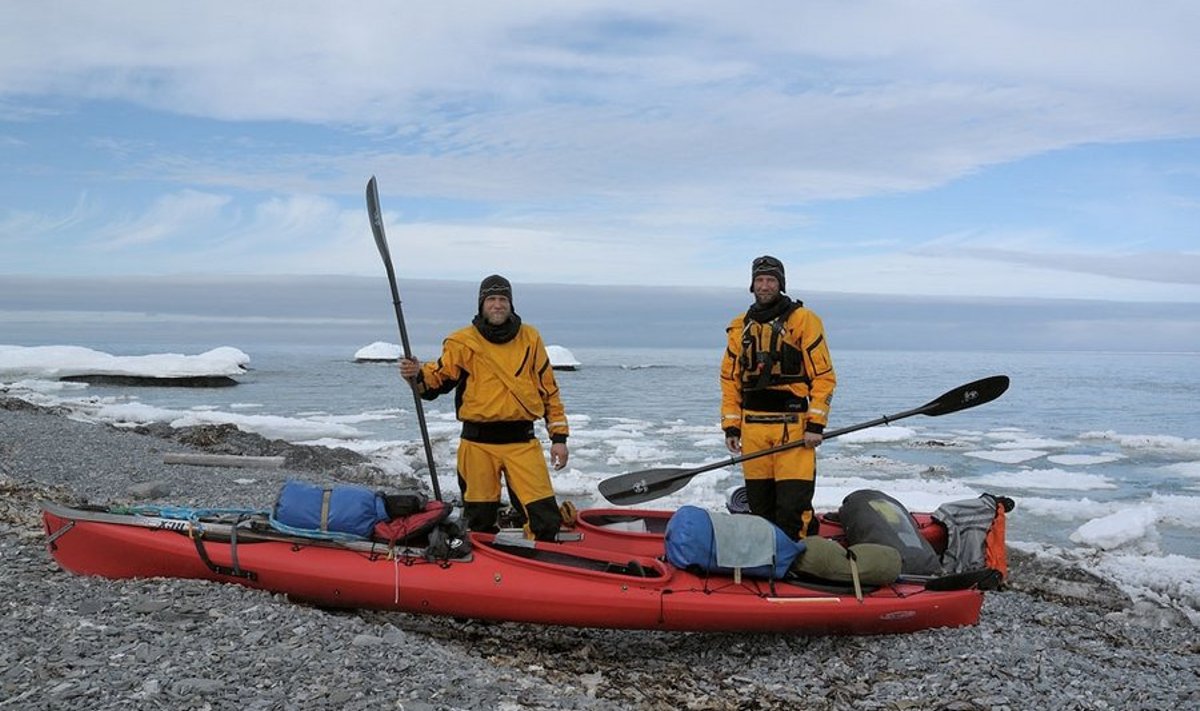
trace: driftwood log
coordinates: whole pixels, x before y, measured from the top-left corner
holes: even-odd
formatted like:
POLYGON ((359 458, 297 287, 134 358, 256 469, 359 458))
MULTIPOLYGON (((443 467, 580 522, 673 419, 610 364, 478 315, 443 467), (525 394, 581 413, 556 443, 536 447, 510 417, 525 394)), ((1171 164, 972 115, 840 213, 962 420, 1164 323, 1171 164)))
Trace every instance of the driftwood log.
POLYGON ((258 456, 230 455, 195 453, 165 453, 163 458, 165 464, 183 464, 203 466, 277 469, 283 466, 285 460, 285 456, 258 456))

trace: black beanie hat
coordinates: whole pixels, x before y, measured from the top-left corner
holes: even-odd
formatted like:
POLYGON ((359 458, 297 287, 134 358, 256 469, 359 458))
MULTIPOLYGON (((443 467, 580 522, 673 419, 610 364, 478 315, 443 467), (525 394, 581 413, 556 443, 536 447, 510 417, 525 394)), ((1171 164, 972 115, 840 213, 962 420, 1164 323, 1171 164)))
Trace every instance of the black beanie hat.
POLYGON ((493 274, 483 279, 480 285, 478 299, 478 308, 481 314, 483 303, 488 296, 504 296, 508 298, 511 306, 512 302, 512 290, 511 283, 505 278, 499 275, 493 274))
POLYGON ((752 264, 752 280, 749 291, 754 292, 753 281, 757 276, 765 274, 773 276, 778 280, 781 293, 786 293, 786 287, 784 267, 783 263, 775 257, 765 255, 755 259, 752 264))

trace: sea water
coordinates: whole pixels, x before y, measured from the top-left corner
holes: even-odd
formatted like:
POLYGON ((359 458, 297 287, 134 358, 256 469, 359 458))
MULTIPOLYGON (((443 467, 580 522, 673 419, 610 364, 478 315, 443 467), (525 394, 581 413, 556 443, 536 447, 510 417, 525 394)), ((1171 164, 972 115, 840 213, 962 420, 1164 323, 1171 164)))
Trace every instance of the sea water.
MULTIPOLYGON (((1200 354, 1073 352, 939 352, 842 350, 833 353, 839 381, 829 427, 838 428, 913 409, 960 385, 998 373, 1011 377, 1011 389, 992 403, 940 417, 916 416, 829 440, 820 447, 816 507, 834 510, 849 492, 867 487, 891 494, 914 510, 933 510, 939 503, 987 492, 1012 497, 1018 506, 1009 519, 1009 538, 1070 547, 1073 534, 1087 522, 1142 509, 1153 523, 1137 545, 1200 559, 1200 421, 1195 403, 1200 396, 1200 354)), ((421 455, 406 463, 387 455, 422 439, 411 390, 400 380, 394 364, 353 363, 360 342, 255 341, 253 333, 238 333, 223 341, 190 342, 184 333, 149 341, 116 332, 85 345, 119 355, 158 352, 198 353, 221 344, 237 347, 251 356, 250 368, 236 387, 211 389, 93 386, 57 397, 146 407, 173 421, 186 412, 206 421, 239 421, 268 435, 346 446, 371 454, 398 473, 429 475, 421 455)), ((719 349, 573 348, 581 369, 556 374, 572 428, 569 466, 553 476, 558 493, 582 507, 604 505, 595 488, 600 480, 624 472, 663 467, 691 468, 731 458, 719 428, 719 349)), ((451 395, 423 405, 442 491, 455 494, 454 461, 457 428, 451 395)), ((720 509, 729 489, 741 481, 736 464, 697 475, 686 488, 651 505, 670 509, 687 502, 720 509)), ((417 344, 414 353, 424 359, 436 357, 438 346, 417 344)))

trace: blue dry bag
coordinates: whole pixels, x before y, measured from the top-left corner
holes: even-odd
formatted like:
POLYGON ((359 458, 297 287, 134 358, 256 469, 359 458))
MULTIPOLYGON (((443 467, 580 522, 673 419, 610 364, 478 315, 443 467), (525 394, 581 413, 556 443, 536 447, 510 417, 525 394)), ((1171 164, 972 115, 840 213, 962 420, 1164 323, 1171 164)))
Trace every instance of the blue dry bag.
POLYGON ((712 513, 694 506, 682 506, 669 520, 666 531, 666 553, 668 561, 677 568, 698 569, 703 572, 732 575, 739 569, 742 576, 769 579, 780 579, 786 574, 794 561, 804 550, 804 544, 791 539, 780 529, 765 519, 756 516, 712 513))
POLYGON ((376 492, 360 486, 344 485, 325 487, 298 481, 286 481, 281 490, 273 512, 273 521, 286 527, 318 534, 349 534, 361 537, 368 537, 377 522, 388 520, 384 499, 376 492))

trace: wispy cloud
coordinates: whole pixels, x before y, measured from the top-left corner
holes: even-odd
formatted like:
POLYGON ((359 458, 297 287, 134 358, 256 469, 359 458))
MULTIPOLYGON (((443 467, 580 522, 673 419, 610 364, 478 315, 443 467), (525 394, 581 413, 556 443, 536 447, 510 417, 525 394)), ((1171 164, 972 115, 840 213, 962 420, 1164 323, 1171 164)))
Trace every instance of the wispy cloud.
POLYGON ((219 227, 222 208, 229 204, 230 200, 227 196, 216 195, 190 190, 186 190, 179 193, 160 197, 147 212, 134 218, 103 226, 94 232, 91 246, 101 251, 112 252, 143 246, 219 227))
POLYGON ((206 3, 201 9, 149 2, 93 4, 52 1, 7 7, 0 33, 0 146, 0 240, 27 250, 2 270, 374 273, 378 269, 361 204, 365 177, 379 176, 392 235, 414 276, 470 279, 501 269, 523 280, 587 283, 742 284, 749 257, 766 251, 783 256, 802 284, 826 290, 880 292, 1195 299, 1195 197, 1200 179, 1200 72, 1200 7, 1191 2, 990 3, 770 2, 738 7, 714 0, 636 3, 515 1, 424 4, 366 0, 348 9, 319 3, 206 3), (1180 140, 1183 152, 1150 149, 1139 160, 1089 163, 1100 146, 1160 144, 1180 140), (98 214, 59 218, 84 193, 98 214), (31 253, 30 234, 43 234, 56 255, 31 253), (1072 170, 1046 176, 1054 157, 1072 170))

